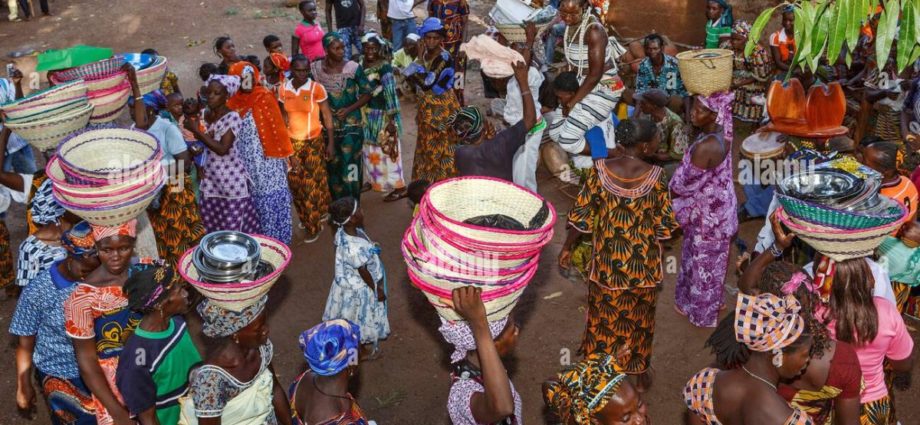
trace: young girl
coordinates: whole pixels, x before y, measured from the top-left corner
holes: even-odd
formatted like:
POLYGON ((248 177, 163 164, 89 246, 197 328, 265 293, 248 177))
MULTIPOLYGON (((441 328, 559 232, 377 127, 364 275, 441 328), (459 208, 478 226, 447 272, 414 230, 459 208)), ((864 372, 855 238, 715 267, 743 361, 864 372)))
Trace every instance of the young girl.
POLYGON ((371 240, 363 230, 363 213, 354 197, 345 197, 334 202, 330 208, 331 222, 337 229, 335 236, 336 254, 335 275, 322 320, 346 319, 360 326, 361 344, 374 344, 371 356, 378 354, 378 341, 387 337, 390 332, 386 305, 387 292, 384 268, 379 256, 380 252, 379 246, 371 240))

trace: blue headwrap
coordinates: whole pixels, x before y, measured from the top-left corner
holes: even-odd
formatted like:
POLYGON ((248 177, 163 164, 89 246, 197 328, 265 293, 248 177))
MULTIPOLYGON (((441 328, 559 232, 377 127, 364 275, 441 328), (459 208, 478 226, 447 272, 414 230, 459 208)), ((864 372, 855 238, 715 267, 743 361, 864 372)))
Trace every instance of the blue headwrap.
POLYGON ((733 27, 734 23, 732 7, 727 0, 708 0, 708 1, 717 3, 723 8, 723 12, 719 20, 719 26, 726 27, 733 27))
POLYGON ((52 182, 49 178, 40 185, 33 198, 30 211, 32 221, 37 225, 45 225, 57 222, 65 213, 66 211, 55 199, 52 192, 52 182))
POLYGON ((302 333, 299 338, 299 344, 311 369, 316 375, 325 376, 333 376, 341 372, 349 366, 351 362, 357 363, 360 335, 360 327, 344 319, 337 319, 323 322, 302 333))
MULTIPOLYGON (((166 108, 167 100, 160 90, 156 90, 147 94, 142 97, 145 106, 152 109, 156 112, 166 108)), ((128 102, 129 106, 133 107, 134 103, 134 98, 129 96, 128 102)))
POLYGON ((424 20, 422 24, 418 29, 418 34, 423 37, 430 32, 436 31, 440 31, 444 29, 443 25, 440 19, 433 17, 429 17, 424 20))
POLYGON ((70 255, 77 256, 90 256, 96 254, 95 244, 95 240, 93 236, 92 228, 89 223, 82 221, 75 225, 69 230, 63 233, 61 240, 63 247, 67 250, 70 255))

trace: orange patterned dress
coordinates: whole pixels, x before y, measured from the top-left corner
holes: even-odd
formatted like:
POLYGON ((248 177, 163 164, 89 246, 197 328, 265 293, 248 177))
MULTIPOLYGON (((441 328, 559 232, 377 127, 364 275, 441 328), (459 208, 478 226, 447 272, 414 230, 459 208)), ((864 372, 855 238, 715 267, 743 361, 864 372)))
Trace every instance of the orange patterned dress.
POLYGON ((651 168, 637 187, 629 189, 617 185, 622 179, 615 177, 601 159, 590 172, 574 206, 568 216, 569 224, 581 232, 592 234, 593 254, 588 265, 589 299, 586 330, 580 351, 586 355, 596 352, 616 354, 612 351, 621 346, 630 347, 629 360, 623 364, 626 373, 638 374, 646 371, 650 363, 659 285, 663 277, 661 239, 669 239, 678 226, 672 212, 666 177, 662 169, 656 166, 651 168))

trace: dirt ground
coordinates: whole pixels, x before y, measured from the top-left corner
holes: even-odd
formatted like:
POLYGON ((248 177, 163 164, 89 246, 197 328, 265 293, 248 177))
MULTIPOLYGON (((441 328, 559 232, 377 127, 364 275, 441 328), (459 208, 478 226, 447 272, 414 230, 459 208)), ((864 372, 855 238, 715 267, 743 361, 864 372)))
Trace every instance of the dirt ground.
MULTIPOLYGON (((287 46, 298 19, 293 9, 283 9, 278 2, 263 0, 216 0, 197 1, 161 0, 154 2, 86 0, 57 0, 52 2, 53 17, 17 24, 0 21, 0 54, 27 46, 39 49, 64 47, 77 43, 110 46, 119 52, 154 47, 170 59, 170 68, 179 75, 184 93, 193 93, 198 84, 196 69, 204 61, 217 61, 210 44, 218 35, 231 34, 241 54, 265 55, 260 40, 269 33, 278 34, 287 46)), ((381 424, 449 424, 445 406, 450 381, 447 368, 449 349, 437 332, 438 318, 421 294, 409 285, 398 244, 412 216, 407 203, 383 203, 380 194, 368 193, 364 198, 368 234, 383 246, 382 257, 389 275, 391 337, 382 344, 383 358, 362 364, 353 391, 370 417, 381 424)), ((513 314, 522 329, 516 354, 509 366, 512 378, 523 399, 525 423, 544 423, 544 407, 540 390, 541 382, 554 375, 569 358, 574 359, 583 330, 586 296, 586 285, 561 277, 555 260, 563 240, 564 222, 559 220, 553 242, 545 249, 538 273, 513 314)), ((271 338, 275 345, 275 369, 286 386, 306 365, 297 344, 298 334, 319 322, 333 275, 333 249, 331 233, 325 232, 315 244, 294 243, 295 259, 270 294, 271 338)), ((712 357, 702 346, 710 331, 694 328, 673 311, 673 291, 679 257, 679 241, 674 241, 665 261, 666 275, 658 305, 653 367, 656 382, 646 397, 654 424, 681 424, 684 411, 681 390, 688 377, 711 362, 712 357)), ((4 333, 0 346, 0 386, 0 424, 49 423, 41 405, 40 416, 30 423, 17 417, 15 410, 14 340, 4 333)), ((576 188, 564 186, 540 169, 540 192, 562 212, 568 211, 576 188)), ((903 425, 920 423, 920 407, 904 401, 920 399, 920 390, 916 384, 910 392, 896 394, 898 415, 903 425)), ((415 149, 415 104, 405 103, 403 112, 406 125, 403 150, 408 153, 415 149)), ((21 207, 7 215, 15 245, 25 236, 21 207)), ((480 81, 468 77, 467 100, 484 105, 480 81)), ((1 300, 0 305, 0 328, 6 329, 14 307, 14 300, 1 300)), ((742 225, 741 237, 752 242, 760 224, 753 221, 742 225)), ((491 4, 473 1, 476 16, 484 16, 491 4)), ((472 34, 482 31, 480 18, 472 17, 472 34)), ((411 155, 405 155, 405 170, 411 170, 411 155)), ((725 299, 732 304, 734 297, 730 288, 725 299)), ((730 275, 727 287, 734 288, 735 277, 730 275)))

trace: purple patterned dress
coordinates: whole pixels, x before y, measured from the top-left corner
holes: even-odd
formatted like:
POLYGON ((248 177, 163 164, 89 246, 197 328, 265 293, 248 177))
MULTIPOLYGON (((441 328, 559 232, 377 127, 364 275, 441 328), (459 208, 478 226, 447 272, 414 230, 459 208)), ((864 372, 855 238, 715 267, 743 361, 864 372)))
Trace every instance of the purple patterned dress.
MULTIPOLYGON (((233 230, 251 234, 260 234, 261 230, 257 213, 250 192, 250 178, 243 163, 240 159, 236 142, 225 156, 218 155, 212 151, 207 151, 204 166, 204 176, 200 184, 200 210, 202 221, 208 233, 223 230, 233 230)), ((240 134, 242 120, 236 112, 231 111, 209 126, 207 131, 214 139, 219 140, 229 131, 236 135, 240 134)))
POLYGON ((684 232, 681 266, 676 285, 676 307, 697 327, 713 327, 717 325, 719 311, 723 303, 723 286, 727 270, 730 242, 738 228, 736 209, 737 202, 733 187, 732 171, 731 140, 720 133, 702 135, 688 150, 671 180, 672 205, 675 217, 684 232), (701 169, 692 164, 691 160, 693 148, 710 136, 716 137, 727 153, 722 163, 713 169, 701 169))

